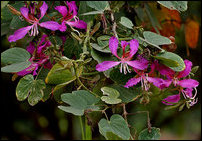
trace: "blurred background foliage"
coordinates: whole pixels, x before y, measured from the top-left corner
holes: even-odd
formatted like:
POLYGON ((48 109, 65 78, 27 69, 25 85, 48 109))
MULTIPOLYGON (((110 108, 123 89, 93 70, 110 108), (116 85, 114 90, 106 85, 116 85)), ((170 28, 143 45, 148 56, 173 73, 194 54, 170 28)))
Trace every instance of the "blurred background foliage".
MULTIPOLYGON (((26 101, 22 102, 17 101, 15 94, 15 90, 19 77, 15 82, 11 82, 12 76, 11 74, 1 73, 1 119, 0 139, 15 139, 15 140, 19 139, 23 140, 28 139, 75 139, 73 140, 81 139, 81 134, 79 122, 79 118, 70 114, 65 113, 57 108, 58 105, 54 98, 51 98, 45 102, 41 102, 32 108, 26 101)), ((175 45, 170 48, 165 46, 165 48, 173 50, 184 59, 192 60, 194 66, 199 66, 199 70, 194 77, 197 81, 201 82, 201 1, 188 1, 188 10, 180 13, 171 12, 154 2, 149 2, 148 4, 160 25, 156 25, 156 29, 154 29, 148 16, 146 18, 138 18, 138 11, 137 2, 131 1, 125 3, 123 10, 127 10, 128 14, 127 17, 131 19, 138 26, 142 25, 145 30, 150 30, 155 32, 159 32, 164 36, 170 37, 171 36, 175 37, 175 45), (130 7, 126 6, 130 4, 130 7)), ((140 105, 138 101, 129 104, 127 110, 128 112, 143 111, 149 110, 150 114, 151 123, 153 127, 157 127, 161 129, 161 139, 171 139, 176 140, 187 139, 191 140, 197 139, 201 139, 201 85, 198 86, 198 103, 189 109, 185 108, 182 112, 178 112, 178 109, 164 110, 165 106, 160 101, 155 99, 155 96, 151 99, 149 104, 145 105, 140 105)), ((138 130, 134 129, 134 133, 139 132, 148 126, 146 125, 147 117, 145 112, 140 114, 132 115, 128 115, 128 122, 138 130)), ((1 40, 1 52, 9 48, 10 46, 6 36, 4 35, 1 40)), ((93 139, 105 139, 99 133, 96 123, 93 129, 93 139)))

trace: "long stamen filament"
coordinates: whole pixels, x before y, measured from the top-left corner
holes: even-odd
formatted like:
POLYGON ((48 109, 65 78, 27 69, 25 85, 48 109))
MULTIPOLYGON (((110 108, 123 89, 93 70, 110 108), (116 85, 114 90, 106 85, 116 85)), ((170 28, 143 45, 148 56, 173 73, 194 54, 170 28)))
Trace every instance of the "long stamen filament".
POLYGON ((120 72, 122 73, 123 65, 121 62, 120 72))

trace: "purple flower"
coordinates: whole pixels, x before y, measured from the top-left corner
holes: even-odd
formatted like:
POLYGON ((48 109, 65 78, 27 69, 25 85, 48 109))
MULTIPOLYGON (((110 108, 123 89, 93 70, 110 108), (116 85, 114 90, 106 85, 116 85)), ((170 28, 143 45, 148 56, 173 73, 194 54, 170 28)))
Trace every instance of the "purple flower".
POLYGON ((151 75, 153 73, 154 69, 153 65, 151 65, 151 71, 148 73, 143 72, 145 71, 137 71, 135 68, 134 70, 137 74, 135 78, 133 78, 129 79, 129 80, 124 87, 128 88, 133 86, 140 82, 141 82, 142 91, 143 90, 148 91, 150 87, 150 84, 148 83, 154 83, 152 84, 161 89, 162 89, 169 86, 171 82, 169 82, 166 80, 160 79, 162 78, 149 77, 149 75, 151 75))
POLYGON ((167 79, 168 77, 168 81, 170 84, 173 83, 175 87, 176 86, 180 86, 179 93, 178 95, 174 95, 168 96, 168 97, 164 99, 163 103, 167 105, 172 105, 172 103, 177 103, 180 99, 180 93, 182 93, 185 99, 189 99, 189 102, 191 106, 195 104, 197 101, 195 98, 197 94, 196 88, 199 84, 199 82, 193 79, 188 79, 178 80, 187 76, 188 76, 191 70, 192 64, 192 62, 188 60, 184 60, 185 66, 186 66, 184 70, 178 73, 176 73, 168 67, 157 64, 157 69, 162 75, 166 75, 167 79), (192 92, 193 88, 194 88, 196 92, 194 96, 193 97, 192 92), (185 90, 183 89, 184 87, 185 89, 185 90), (167 102, 169 103, 166 103, 167 102))
POLYGON ((81 29, 85 29, 87 28, 87 24, 84 21, 80 20, 79 19, 76 15, 77 15, 77 11, 78 9, 75 3, 75 1, 68 2, 67 0, 68 11, 66 6, 56 6, 55 9, 62 14, 63 18, 62 20, 62 24, 60 26, 59 30, 62 32, 66 31, 67 28, 66 25, 67 24, 72 27, 75 27, 81 29), (74 21, 71 20, 74 19, 74 21))
POLYGON ((27 47, 27 51, 34 56, 28 60, 32 63, 28 68, 27 68, 19 72, 17 72, 17 75, 22 76, 29 74, 33 72, 34 77, 36 74, 37 76, 37 71, 40 66, 43 65, 44 65, 44 69, 45 68, 51 69, 52 67, 52 65, 49 60, 49 56, 44 53, 44 51, 47 47, 51 46, 51 42, 48 40, 47 39, 48 36, 47 35, 43 35, 39 43, 38 44, 37 49, 35 47, 35 46, 34 42, 30 42, 29 46, 27 47), (35 49, 37 50, 37 51, 35 54, 35 49))
POLYGON ((55 31, 56 29, 57 31, 60 26, 57 22, 53 21, 48 21, 40 23, 39 22, 44 16, 48 8, 48 6, 44 1, 43 4, 40 8, 40 16, 39 20, 38 18, 34 16, 35 12, 35 6, 30 6, 30 12, 28 8, 24 7, 20 8, 21 15, 25 18, 25 20, 31 24, 31 26, 24 27, 19 29, 14 32, 14 34, 9 36, 8 41, 10 42, 14 42, 18 40, 23 38, 28 32, 29 34, 30 36, 34 36, 38 35, 39 31, 38 30, 38 24, 41 28, 42 27, 55 31), (29 33, 29 31, 30 31, 32 32, 29 33))
POLYGON ((131 43, 125 42, 127 41, 121 41, 121 44, 123 52, 122 58, 117 55, 117 51, 118 45, 119 43, 117 38, 115 37, 111 37, 109 40, 109 48, 114 56, 115 56, 122 61, 105 61, 97 65, 96 68, 97 71, 105 71, 111 68, 120 64, 121 62, 121 64, 120 70, 121 74, 123 69, 125 75, 127 72, 127 70, 130 74, 130 71, 128 67, 128 65, 134 68, 139 70, 143 70, 147 68, 148 64, 148 61, 146 59, 142 58, 139 60, 135 60, 131 61, 132 58, 136 53, 138 49, 139 45, 138 40, 134 39, 129 42, 131 43), (130 50, 129 52, 125 52, 125 48, 126 48, 128 44, 130 44, 130 50))

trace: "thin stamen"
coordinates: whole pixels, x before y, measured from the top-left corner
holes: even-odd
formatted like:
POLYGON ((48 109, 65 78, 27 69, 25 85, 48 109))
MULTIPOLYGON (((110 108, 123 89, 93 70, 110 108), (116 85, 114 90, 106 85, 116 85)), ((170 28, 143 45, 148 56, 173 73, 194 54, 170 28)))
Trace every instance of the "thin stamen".
POLYGON ((185 99, 187 99, 187 97, 183 90, 181 91, 185 99))
POLYGON ((198 89, 194 88, 195 89, 195 93, 194 97, 190 98, 192 99, 196 99, 195 98, 197 94, 197 90, 198 89))
POLYGON ((122 73, 123 65, 121 62, 120 72, 122 73))
POLYGON ((74 16, 74 19, 77 23, 79 20, 80 19, 76 16, 74 16))
POLYGON ((129 73, 131 73, 131 71, 126 63, 126 68, 129 73))

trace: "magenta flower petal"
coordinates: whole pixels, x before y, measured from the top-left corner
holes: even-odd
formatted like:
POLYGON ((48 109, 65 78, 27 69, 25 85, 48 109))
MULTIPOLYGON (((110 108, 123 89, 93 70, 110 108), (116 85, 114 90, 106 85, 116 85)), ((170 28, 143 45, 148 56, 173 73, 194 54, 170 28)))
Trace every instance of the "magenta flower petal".
POLYGON ((43 18, 48 8, 48 6, 45 2, 44 0, 42 7, 41 5, 40 10, 41 14, 39 20, 43 18))
POLYGON ((181 80, 177 82, 177 85, 179 85, 184 88, 194 88, 198 86, 199 84, 199 82, 193 79, 183 79, 185 80, 181 80))
POLYGON ((28 13, 29 15, 29 9, 25 7, 22 7, 21 6, 20 11, 24 18, 27 18, 25 19, 30 20, 28 13))
POLYGON ((192 64, 192 62, 188 60, 184 60, 185 66, 186 66, 184 70, 178 73, 177 78, 182 78, 187 76, 187 74, 188 76, 191 70, 192 64))
POLYGON ((109 48, 113 55, 114 55, 118 58, 121 59, 117 54, 117 50, 119 42, 117 38, 113 36, 113 38, 112 36, 109 40, 109 48))
POLYGON ((172 79, 174 76, 175 72, 173 70, 166 66, 161 64, 155 63, 156 67, 156 68, 160 73, 161 75, 165 75, 167 78, 172 79))
POLYGON ((65 6, 57 6, 54 8, 64 16, 62 17, 66 17, 68 13, 67 11, 67 7, 65 6))
POLYGON ((160 78, 147 77, 147 80, 157 87, 161 89, 163 89, 167 87, 169 87, 172 82, 171 80, 164 80, 160 78))
POLYGON ((33 76, 36 76, 37 74, 37 72, 36 72, 38 69, 39 65, 37 64, 36 63, 35 68, 33 72, 33 76))
POLYGON ((67 0, 67 4, 69 9, 69 13, 71 13, 73 10, 73 13, 71 17, 72 18, 77 15, 77 9, 78 9, 76 5, 75 1, 68 2, 67 0))
POLYGON ((133 78, 129 79, 125 86, 124 87, 128 88, 133 86, 140 82, 141 78, 142 77, 137 77, 139 78, 133 78))
POLYGON ((112 61, 105 61, 101 63, 96 65, 96 70, 99 71, 105 71, 113 67, 118 65, 119 63, 120 65, 120 62, 112 61))
POLYGON ((151 68, 151 72, 150 70, 149 75, 153 73, 154 73, 155 69, 155 64, 153 62, 150 67, 151 68))
POLYGON ((125 41, 121 41, 121 45, 123 49, 124 51, 125 49, 125 48, 129 43, 125 41))
POLYGON ((44 68, 51 69, 53 66, 50 61, 48 62, 45 64, 44 63, 44 68))
POLYGON ((168 98, 162 99, 165 100, 161 102, 164 103, 166 105, 174 105, 171 103, 177 103, 180 99, 180 94, 176 94, 178 95, 173 95, 166 97, 168 98), (168 104, 168 102, 169 102, 169 103, 168 104))
POLYGON ((14 32, 14 34, 9 36, 8 39, 9 42, 14 42, 18 40, 23 38, 33 26, 26 26, 28 27, 24 27, 19 29, 14 32))
POLYGON ((138 51, 139 44, 138 40, 134 39, 130 41, 130 51, 129 58, 132 58, 135 53, 136 55, 137 49, 138 51))
POLYGON ((43 35, 42 35, 39 45, 39 46, 43 44, 45 41, 46 43, 46 38, 49 36, 45 34, 43 35))
POLYGON ((34 70, 34 75, 38 74, 36 72, 36 71, 38 68, 38 64, 36 63, 32 63, 29 67, 19 72, 17 72, 17 75, 22 76, 24 76, 33 72, 34 70))
POLYGON ((67 28, 66 25, 65 21, 63 21, 59 28, 59 29, 61 32, 65 32, 67 28))
POLYGON ((130 61, 126 61, 124 62, 136 69, 143 70, 147 68, 148 66, 148 62, 145 58, 144 60, 138 60, 130 61))
POLYGON ((184 90, 183 91, 186 95, 187 97, 192 98, 193 96, 192 91, 194 90, 191 88, 187 88, 184 90))
POLYGON ((67 24, 74 27, 81 29, 87 29, 87 25, 86 22, 82 21, 83 20, 80 20, 76 21, 70 21, 65 23, 67 24))
POLYGON ((31 54, 33 54, 35 49, 35 46, 33 42, 30 42, 29 46, 27 46, 26 50, 31 54))
POLYGON ((39 23, 40 26, 51 30, 54 31, 59 29, 60 26, 61 25, 54 21, 47 21, 45 22, 39 23))

